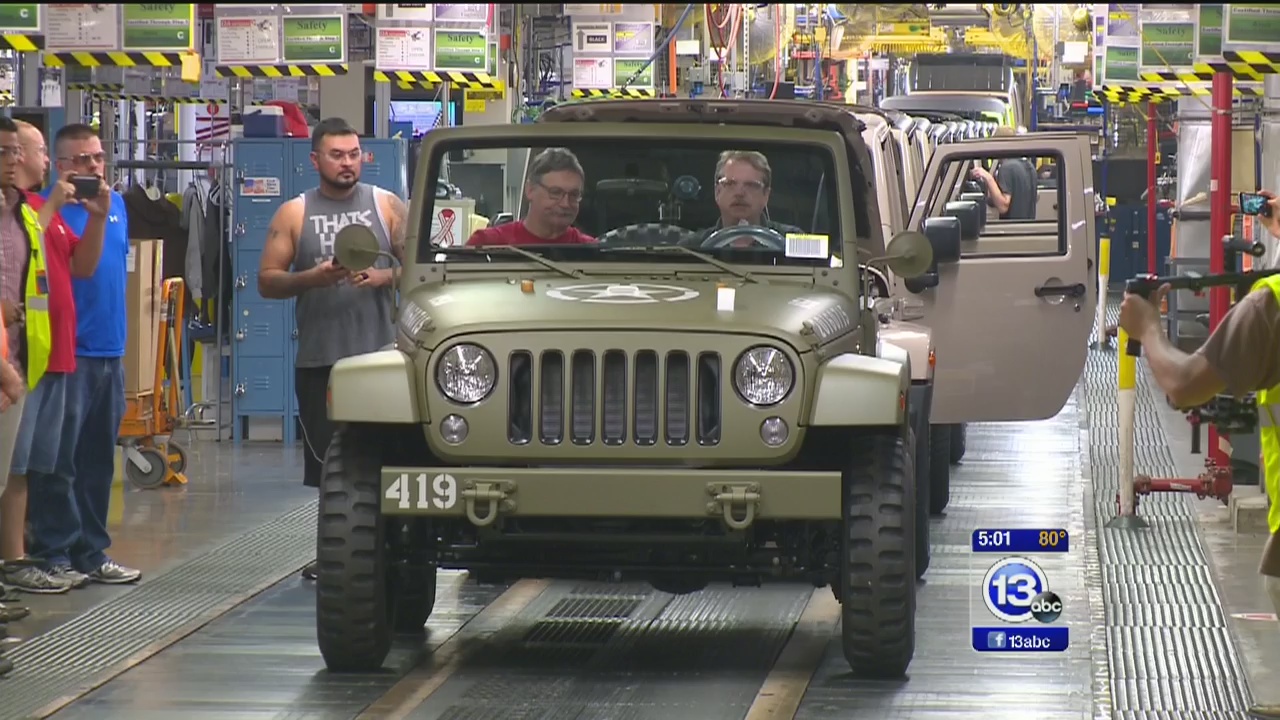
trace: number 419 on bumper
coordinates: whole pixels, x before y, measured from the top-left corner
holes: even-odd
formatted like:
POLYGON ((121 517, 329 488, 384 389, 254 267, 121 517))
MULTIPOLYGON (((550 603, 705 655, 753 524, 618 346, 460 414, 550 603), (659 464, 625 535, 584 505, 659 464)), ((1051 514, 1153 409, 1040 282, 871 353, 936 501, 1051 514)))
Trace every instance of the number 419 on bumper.
POLYGON ((440 473, 433 476, 423 472, 414 476, 409 473, 400 473, 384 491, 384 499, 395 502, 395 510, 428 513, 435 511, 450 511, 456 506, 458 499, 458 483, 455 477, 447 473, 440 473))

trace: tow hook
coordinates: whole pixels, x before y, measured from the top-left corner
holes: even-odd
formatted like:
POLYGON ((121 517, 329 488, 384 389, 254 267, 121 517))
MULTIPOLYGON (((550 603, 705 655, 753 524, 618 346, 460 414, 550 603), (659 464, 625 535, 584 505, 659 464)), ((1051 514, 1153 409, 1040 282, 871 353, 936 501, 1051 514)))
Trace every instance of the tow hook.
POLYGON ((720 515, 727 527, 734 530, 744 530, 753 524, 759 503, 761 498, 758 485, 754 483, 719 483, 707 485, 707 492, 714 499, 707 504, 708 515, 720 515))
POLYGON ((509 481, 467 481, 461 494, 465 504, 466 517, 477 527, 486 527, 494 523, 500 511, 510 512, 515 506, 508 496, 514 489, 514 484, 509 481))

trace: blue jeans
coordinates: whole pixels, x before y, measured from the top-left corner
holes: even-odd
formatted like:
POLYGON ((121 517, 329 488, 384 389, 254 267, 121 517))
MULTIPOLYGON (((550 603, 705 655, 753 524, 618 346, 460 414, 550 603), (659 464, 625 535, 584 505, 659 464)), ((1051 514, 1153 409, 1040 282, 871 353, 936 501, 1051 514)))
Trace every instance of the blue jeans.
POLYGON ((111 544, 107 524, 118 432, 125 408, 123 366, 120 358, 95 358, 77 357, 77 370, 67 378, 66 405, 62 427, 62 441, 54 473, 47 475, 34 472, 29 476, 28 523, 32 538, 29 554, 47 567, 70 565, 81 573, 96 570, 108 559, 105 552, 111 544))
POLYGON ((56 469, 61 443, 62 433, 49 430, 62 427, 67 403, 66 388, 69 375, 60 373, 46 373, 28 394, 23 411, 17 441, 12 458, 10 473, 17 476, 27 476, 31 474, 52 474, 56 469))

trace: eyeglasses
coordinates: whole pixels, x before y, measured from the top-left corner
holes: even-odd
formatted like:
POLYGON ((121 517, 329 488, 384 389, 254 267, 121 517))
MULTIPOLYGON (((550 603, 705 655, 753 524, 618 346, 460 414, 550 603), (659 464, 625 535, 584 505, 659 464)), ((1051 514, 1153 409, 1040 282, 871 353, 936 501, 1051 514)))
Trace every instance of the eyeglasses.
POLYGON ((570 203, 579 203, 583 197, 583 193, 578 190, 568 190, 548 186, 541 183, 537 183, 548 195, 551 200, 555 202, 559 202, 568 199, 570 203))
POLYGON ((760 192, 764 190, 766 186, 763 182, 757 181, 742 181, 721 177, 716 182, 717 187, 732 192, 740 188, 754 192, 760 192))
POLYGON ((360 160, 362 154, 362 150, 358 148, 347 152, 336 150, 332 150, 326 153, 327 157, 334 162, 340 162, 345 159, 355 162, 360 160))
POLYGON ((73 156, 59 158, 59 160, 80 166, 84 166, 92 164, 105 164, 106 156, 105 152, 98 152, 96 153, 84 153, 73 156))
POLYGON ((12 158, 21 157, 23 154, 23 150, 21 146, 0 146, 0 158, 12 158))

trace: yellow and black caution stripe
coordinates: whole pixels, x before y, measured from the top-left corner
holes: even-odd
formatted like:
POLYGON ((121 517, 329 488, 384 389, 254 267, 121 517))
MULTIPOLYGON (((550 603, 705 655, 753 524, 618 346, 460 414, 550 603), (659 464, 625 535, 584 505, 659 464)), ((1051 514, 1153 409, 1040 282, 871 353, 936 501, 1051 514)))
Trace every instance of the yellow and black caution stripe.
MULTIPOLYGON (((1094 95, 1110 102, 1132 103, 1137 102, 1158 102, 1191 96, 1208 96, 1212 92, 1209 86, 1200 85, 1191 87, 1155 86, 1102 86, 1094 90, 1094 95)), ((1262 89, 1238 86, 1233 88, 1236 97, 1263 97, 1262 89)))
POLYGON ((67 90, 74 90, 88 92, 120 92, 124 90, 124 83, 104 83, 82 82, 69 82, 67 85, 67 90))
POLYGON ((44 54, 45 64, 52 67, 66 66, 77 67, 181 67, 185 53, 147 52, 55 52, 44 54))
POLYGON ((0 49, 11 50, 21 53, 30 52, 37 52, 44 49, 44 37, 40 35, 6 34, 0 35, 0 49))
POLYGON ((655 98, 657 93, 654 88, 617 88, 613 89, 573 89, 572 98, 589 98, 634 99, 655 98))
POLYGON ((1147 82, 1169 82, 1198 83, 1211 82, 1217 72, 1230 72, 1234 80, 1241 82, 1261 82, 1265 75, 1280 73, 1280 52, 1243 51, 1239 52, 1223 51, 1223 62, 1196 63, 1191 69, 1180 71, 1146 71, 1140 73, 1140 78, 1147 82))
POLYGON ((256 78, 322 77, 331 77, 348 74, 348 64, 282 64, 278 65, 219 65, 214 68, 218 77, 251 79, 256 78))
POLYGON ((422 71, 395 71, 375 70, 374 75, 375 82, 396 82, 400 87, 411 86, 432 86, 449 83, 451 87, 466 89, 491 89, 502 90, 506 88, 503 81, 486 73, 452 71, 444 72, 422 71))
MULTIPOLYGON (((154 104, 193 105, 221 105, 229 103, 227 99, 215 99, 195 97, 177 97, 158 95, 103 91, 92 91, 91 96, 96 99, 156 103, 154 104)), ((253 102, 249 105, 262 105, 262 102, 253 102)))

